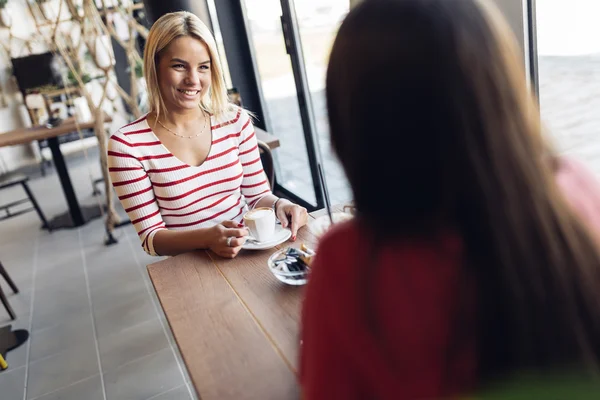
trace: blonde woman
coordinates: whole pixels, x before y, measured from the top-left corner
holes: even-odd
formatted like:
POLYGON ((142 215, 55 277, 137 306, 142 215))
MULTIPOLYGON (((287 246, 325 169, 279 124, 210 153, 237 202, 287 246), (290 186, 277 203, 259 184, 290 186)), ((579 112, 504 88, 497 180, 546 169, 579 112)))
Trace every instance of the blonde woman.
POLYGON ((242 216, 249 209, 257 207, 273 207, 283 226, 291 228, 293 241, 298 229, 307 222, 307 210, 272 194, 262 167, 252 123, 247 112, 229 103, 214 39, 206 26, 194 15, 188 12, 178 12, 165 15, 158 19, 150 30, 144 53, 144 73, 149 93, 150 113, 121 128, 110 137, 108 156, 111 178, 120 200, 137 231, 145 251, 153 255, 172 255, 200 248, 210 249, 220 256, 234 258, 245 242, 247 233, 242 224, 242 216))

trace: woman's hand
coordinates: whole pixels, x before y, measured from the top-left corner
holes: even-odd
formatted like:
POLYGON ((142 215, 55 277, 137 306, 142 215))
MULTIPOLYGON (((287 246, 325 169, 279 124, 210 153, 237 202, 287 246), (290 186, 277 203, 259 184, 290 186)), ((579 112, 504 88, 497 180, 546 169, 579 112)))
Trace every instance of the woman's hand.
POLYGON ((285 199, 280 199, 277 204, 276 211, 277 218, 281 221, 282 227, 290 227, 292 234, 292 241, 296 241, 297 230, 307 223, 308 215, 306 208, 297 205, 285 199))
POLYGON ((219 256, 226 258, 234 258, 239 252, 246 241, 246 237, 248 236, 248 230, 242 227, 234 221, 228 220, 216 225, 210 229, 213 237, 213 239, 209 249, 219 256))

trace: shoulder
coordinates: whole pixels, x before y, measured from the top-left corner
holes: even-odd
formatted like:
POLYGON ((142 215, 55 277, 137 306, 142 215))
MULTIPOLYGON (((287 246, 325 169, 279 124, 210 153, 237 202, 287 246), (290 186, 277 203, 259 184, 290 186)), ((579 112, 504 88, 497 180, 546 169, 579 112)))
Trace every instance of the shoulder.
POLYGON ((343 246, 347 243, 359 242, 360 232, 356 220, 350 220, 335 225, 327 231, 319 241, 319 249, 325 252, 329 249, 335 248, 341 245, 343 246))
POLYGON ((359 277, 355 274, 365 266, 363 260, 377 261, 383 269, 390 268, 394 271, 399 270, 395 267, 400 264, 403 270, 408 273, 414 270, 417 274, 428 273, 434 270, 439 273, 447 268, 450 272, 460 263, 464 252, 464 244, 458 233, 449 228, 441 229, 436 233, 426 237, 401 236, 384 242, 374 238, 373 231, 356 219, 337 224, 324 235, 319 242, 315 261, 318 265, 313 269, 314 275, 344 276, 351 280, 359 277), (429 272, 422 271, 424 266, 438 266, 429 272), (377 251, 377 258, 372 252, 377 251))
POLYGON ((131 150, 132 145, 131 141, 127 135, 126 135, 120 129, 110 135, 108 142, 108 148, 109 152, 112 151, 117 151, 125 153, 131 153, 130 148, 131 150))
POLYGON ((145 115, 132 122, 123 126, 109 136, 108 147, 109 151, 115 151, 123 153, 131 154, 133 151, 135 140, 133 139, 143 137, 145 133, 151 132, 146 120, 148 115, 145 115))
POLYGON ((250 120, 250 116, 248 112, 244 109, 240 107, 235 105, 231 105, 229 109, 225 112, 219 116, 215 116, 212 129, 214 130, 222 128, 227 128, 231 130, 240 130, 244 128, 248 124, 250 120))
POLYGON ((149 130, 149 126, 147 121, 148 115, 147 113, 139 118, 132 122, 125 125, 118 129, 116 133, 119 133, 123 135, 128 136, 142 130, 149 130))
POLYGON ((593 172, 582 162, 572 158, 563 157, 556 158, 557 166, 554 174, 556 182, 566 195, 568 195, 573 192, 596 190, 599 186, 597 178, 593 172))
POLYGON ((555 177, 556 183, 561 194, 572 212, 592 230, 596 235, 600 235, 600 185, 595 175, 581 162, 571 159, 561 158, 558 162, 557 170, 555 172, 555 177))
POLYGON ((156 140, 156 139, 148 123, 146 114, 132 122, 123 126, 120 128, 110 136, 109 147, 119 146, 132 147, 143 145, 156 140))

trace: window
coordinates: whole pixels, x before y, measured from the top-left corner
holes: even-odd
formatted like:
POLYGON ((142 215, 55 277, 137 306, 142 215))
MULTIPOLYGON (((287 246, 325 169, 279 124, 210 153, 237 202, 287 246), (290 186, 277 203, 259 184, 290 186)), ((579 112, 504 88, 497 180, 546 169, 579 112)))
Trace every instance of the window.
POLYGON ((544 0, 536 2, 536 17, 540 108, 542 120, 560 153, 573 155, 584 162, 597 173, 600 173, 600 163, 592 163, 600 153, 600 26, 597 20, 600 13, 600 3, 595 0, 544 0))

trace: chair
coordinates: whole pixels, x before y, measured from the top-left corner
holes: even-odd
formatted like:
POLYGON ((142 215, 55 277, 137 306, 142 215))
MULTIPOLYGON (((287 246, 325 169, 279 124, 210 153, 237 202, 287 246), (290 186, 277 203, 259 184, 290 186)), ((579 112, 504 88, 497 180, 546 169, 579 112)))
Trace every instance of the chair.
MULTIPOLYGON (((7 299, 1 285, 0 288, 0 299, 12 320, 16 320, 16 315, 14 311, 10 305, 7 299)), ((8 274, 1 262, 0 263, 0 274, 6 281, 15 294, 20 293, 17 287, 8 274)))
POLYGON ((23 214, 24 213, 35 210, 37 213, 43 224, 42 228, 50 230, 51 229, 44 215, 27 183, 29 179, 26 175, 17 174, 15 175, 8 175, 0 178, 0 190, 20 184, 27 195, 27 198, 14 201, 6 204, 0 205, 0 210, 5 212, 4 216, 0 217, 0 221, 23 214), (11 211, 11 208, 29 201, 33 207, 28 208, 14 212, 11 211))
POLYGON ((274 162, 272 153, 270 148, 265 142, 258 140, 258 146, 262 165, 267 177, 271 190, 274 190, 275 179, 274 162))

